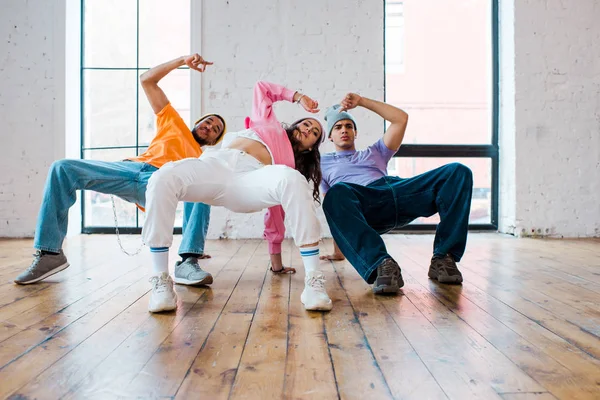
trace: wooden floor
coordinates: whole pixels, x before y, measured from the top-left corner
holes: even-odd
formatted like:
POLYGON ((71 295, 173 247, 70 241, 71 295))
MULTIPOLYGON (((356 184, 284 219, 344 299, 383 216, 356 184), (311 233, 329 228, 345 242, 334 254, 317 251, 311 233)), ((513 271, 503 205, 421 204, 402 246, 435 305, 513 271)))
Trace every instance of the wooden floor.
MULTIPOLYGON (((176 286, 181 303, 176 313, 148 314, 148 250, 133 259, 119 252, 115 236, 81 236, 69 240, 65 248, 72 266, 42 283, 23 287, 12 284, 12 278, 30 264, 31 240, 0 240, 0 398, 25 399, 196 398, 317 399, 538 399, 600 399, 600 240, 521 240, 498 234, 472 234, 461 268, 466 282, 461 287, 435 284, 426 277, 433 239, 431 235, 396 235, 384 237, 390 251, 401 265, 406 285, 398 297, 375 297, 350 264, 322 262, 334 308, 329 314, 306 312, 300 302, 304 273, 277 277, 267 272, 268 254, 266 244, 260 240, 210 241, 206 250, 214 257, 206 268, 216 277, 211 289, 176 286)), ((298 252, 288 243, 284 244, 284 259, 293 266, 302 266, 298 252)), ((139 236, 127 236, 124 244, 132 249, 140 243, 139 236)), ((321 250, 330 249, 331 241, 326 241, 321 250)))

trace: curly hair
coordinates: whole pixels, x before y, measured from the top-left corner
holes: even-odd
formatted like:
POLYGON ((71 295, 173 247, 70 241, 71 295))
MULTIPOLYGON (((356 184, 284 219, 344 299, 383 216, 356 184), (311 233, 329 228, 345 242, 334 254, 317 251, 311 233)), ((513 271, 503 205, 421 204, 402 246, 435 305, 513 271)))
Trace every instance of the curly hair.
POLYGON ((295 138, 294 133, 300 123, 304 121, 306 117, 289 125, 287 124, 282 124, 283 127, 291 143, 294 154, 296 170, 297 170, 306 178, 308 182, 313 184, 313 193, 312 193, 314 201, 320 204, 320 185, 322 177, 322 174, 320 166, 320 160, 321 158, 319 148, 323 132, 311 150, 299 150, 300 142, 295 138))

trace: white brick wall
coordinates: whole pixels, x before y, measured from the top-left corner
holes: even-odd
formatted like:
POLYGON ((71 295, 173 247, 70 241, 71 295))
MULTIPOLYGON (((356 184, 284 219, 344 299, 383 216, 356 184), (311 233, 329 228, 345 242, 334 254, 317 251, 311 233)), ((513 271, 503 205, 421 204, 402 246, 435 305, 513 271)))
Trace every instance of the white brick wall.
MULTIPOLYGON (((383 6, 381 1, 348 1, 332 0, 317 2, 279 1, 262 0, 253 2, 233 1, 204 1, 202 24, 202 54, 215 63, 214 68, 203 76, 203 111, 221 112, 227 117, 230 130, 242 129, 244 118, 251 112, 252 87, 257 80, 262 79, 283 84, 293 89, 299 89, 318 100, 323 111, 351 90, 376 99, 383 100, 383 6)), ((223 236, 235 238, 261 237, 263 229, 263 213, 248 215, 237 214, 221 209, 213 209, 209 234, 210 238, 223 236)), ((355 114, 359 124, 359 146, 369 145, 383 134, 383 120, 371 113, 357 110, 355 114)), ((281 102, 276 109, 280 121, 291 122, 308 114, 296 105, 281 102)), ((319 210, 325 235, 328 231, 321 209, 319 210)), ((332 151, 332 147, 327 141, 321 151, 332 151)))
POLYGON ((0 114, 2 153, 0 162, 0 237, 33 236, 40 199, 48 168, 53 161, 64 156, 64 7, 63 1, 29 0, 4 0, 1 5, 0 20, 0 114))
MULTIPOLYGON (((600 203, 597 199, 600 188, 600 47, 600 3, 593 0, 581 0, 575 5, 561 1, 503 0, 501 4, 502 31, 501 54, 502 87, 501 114, 502 178, 501 229, 519 234, 530 232, 569 236, 600 236, 600 203)), ((324 109, 350 89, 377 99, 383 99, 383 8, 381 0, 303 2, 284 0, 283 1, 203 1, 201 15, 194 16, 201 24, 202 54, 215 62, 215 68, 203 76, 202 110, 220 112, 227 116, 232 130, 242 127, 244 117, 249 113, 252 85, 258 79, 267 79, 300 89, 316 97, 324 109)), ((0 15, 0 117, 2 128, 3 155, 0 162, 0 236, 32 236, 46 172, 52 160, 64 157, 64 0, 5 0, 0 15)), ((259 237, 262 233, 262 214, 238 215, 216 209, 213 213, 210 237, 259 237)), ((360 110, 355 113, 359 123, 359 146, 366 146, 382 133, 382 120, 372 114, 360 110)), ((290 121, 302 115, 297 105, 281 104, 276 109, 281 120, 290 121)))
POLYGON ((515 107, 516 113, 515 148, 516 194, 515 221, 516 233, 522 235, 536 234, 558 236, 600 236, 600 115, 600 23, 600 2, 593 0, 580 0, 576 4, 553 0, 546 1, 520 0, 515 3, 515 107))

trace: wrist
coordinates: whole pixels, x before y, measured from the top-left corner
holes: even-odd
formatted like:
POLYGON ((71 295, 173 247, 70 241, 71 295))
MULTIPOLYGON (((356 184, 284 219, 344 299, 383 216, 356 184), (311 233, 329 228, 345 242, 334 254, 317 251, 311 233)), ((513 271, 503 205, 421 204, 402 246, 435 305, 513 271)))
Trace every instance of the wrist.
POLYGON ((298 91, 296 91, 293 97, 293 102, 295 103, 299 103, 302 98, 306 96, 298 91))
POLYGON ((363 98, 365 97, 360 96, 357 104, 359 106, 365 107, 365 101, 369 99, 363 98))

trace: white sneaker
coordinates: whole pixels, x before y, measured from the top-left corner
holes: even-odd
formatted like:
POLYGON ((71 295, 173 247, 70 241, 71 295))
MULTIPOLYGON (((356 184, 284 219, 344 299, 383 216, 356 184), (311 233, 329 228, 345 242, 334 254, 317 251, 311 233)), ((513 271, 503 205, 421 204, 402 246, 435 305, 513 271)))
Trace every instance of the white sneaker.
POLYGON ((159 275, 152 276, 149 281, 152 283, 152 291, 148 307, 148 310, 153 313, 158 312, 175 310, 177 307, 177 296, 173 288, 173 281, 168 273, 164 272, 159 275))
POLYGON ((325 287, 325 276, 321 273, 316 273, 312 275, 307 274, 305 278, 305 287, 301 295, 301 301, 305 307, 306 310, 323 311, 328 311, 332 309, 332 302, 327 293, 325 287))

